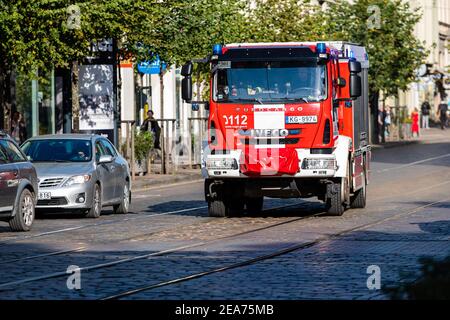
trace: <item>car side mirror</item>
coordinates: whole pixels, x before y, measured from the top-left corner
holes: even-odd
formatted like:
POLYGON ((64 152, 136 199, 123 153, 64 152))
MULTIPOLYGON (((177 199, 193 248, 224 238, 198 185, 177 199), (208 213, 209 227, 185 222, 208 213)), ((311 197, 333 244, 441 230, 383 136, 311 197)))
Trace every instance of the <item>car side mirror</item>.
POLYGON ((113 158, 114 159, 111 155, 104 155, 100 156, 100 157, 98 161, 98 164, 105 164, 113 162, 113 158))

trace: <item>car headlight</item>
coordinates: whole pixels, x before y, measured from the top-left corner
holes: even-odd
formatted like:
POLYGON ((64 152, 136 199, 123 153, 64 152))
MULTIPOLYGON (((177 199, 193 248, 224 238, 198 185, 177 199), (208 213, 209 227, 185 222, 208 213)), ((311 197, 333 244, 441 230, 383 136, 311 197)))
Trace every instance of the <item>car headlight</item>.
POLYGON ((79 176, 74 176, 70 178, 64 183, 63 187, 66 187, 77 184, 82 184, 87 182, 90 181, 91 177, 90 175, 77 175, 79 176))
POLYGON ((302 165, 302 169, 311 170, 321 170, 319 169, 326 170, 336 170, 337 168, 337 164, 335 159, 304 159, 302 165))
POLYGON ((210 170, 234 170, 238 169, 238 165, 236 159, 232 158, 209 158, 211 159, 207 159, 206 164, 207 169, 210 170))

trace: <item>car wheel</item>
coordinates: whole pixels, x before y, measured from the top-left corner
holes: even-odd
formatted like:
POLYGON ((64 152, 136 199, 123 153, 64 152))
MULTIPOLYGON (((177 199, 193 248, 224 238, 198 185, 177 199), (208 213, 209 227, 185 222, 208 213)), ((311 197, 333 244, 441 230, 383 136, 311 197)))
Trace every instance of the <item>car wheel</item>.
POLYGON ((14 209, 14 216, 9 222, 10 227, 14 231, 28 231, 30 230, 35 218, 35 205, 32 193, 28 189, 24 189, 20 195, 18 205, 14 209))
POLYGON ((130 188, 129 190, 129 185, 128 180, 124 185, 121 202, 120 204, 113 206, 114 215, 115 214, 124 214, 128 213, 131 197, 130 188))
POLYGON ((102 209, 101 194, 101 189, 99 184, 95 184, 94 188, 92 204, 91 208, 89 209, 87 214, 86 217, 91 218, 96 218, 100 217, 102 209))

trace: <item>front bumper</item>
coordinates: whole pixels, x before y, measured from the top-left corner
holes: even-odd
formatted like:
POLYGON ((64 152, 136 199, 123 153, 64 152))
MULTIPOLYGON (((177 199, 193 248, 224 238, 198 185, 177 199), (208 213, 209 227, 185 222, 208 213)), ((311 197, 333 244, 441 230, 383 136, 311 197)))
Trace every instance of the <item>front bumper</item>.
POLYGON ((65 209, 69 210, 82 209, 88 209, 92 207, 93 197, 93 183, 87 182, 88 183, 74 185, 69 187, 61 187, 43 188, 39 188, 39 192, 47 192, 51 193, 51 200, 40 200, 38 199, 36 207, 38 209, 65 209), (77 201, 83 193, 84 202, 77 201))
MULTIPOLYGON (((311 154, 309 149, 296 149, 299 160, 299 171, 292 177, 307 178, 330 178, 335 177, 336 173, 339 168, 335 154, 327 155, 311 154), (328 160, 333 161, 336 165, 332 168, 325 168, 309 169, 303 168, 303 163, 306 159, 311 160, 328 160)), ((241 158, 242 150, 234 150, 227 154, 215 155, 206 155, 206 158, 204 162, 204 169, 207 173, 207 177, 212 178, 249 178, 251 177, 243 174, 240 169, 241 162, 242 156, 241 158), (227 168, 222 169, 218 168, 210 169, 205 165, 215 159, 234 159, 238 165, 235 169, 227 168)), ((261 176, 268 177, 272 176, 279 177, 280 175, 272 169, 266 172, 262 172, 261 176)))

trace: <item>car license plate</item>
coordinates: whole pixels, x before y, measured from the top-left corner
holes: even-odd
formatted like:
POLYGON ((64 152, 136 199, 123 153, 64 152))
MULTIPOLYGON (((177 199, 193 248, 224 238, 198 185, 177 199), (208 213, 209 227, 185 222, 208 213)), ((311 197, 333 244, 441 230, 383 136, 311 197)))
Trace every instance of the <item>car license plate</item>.
POLYGON ((38 200, 50 200, 51 198, 51 193, 49 192, 39 192, 38 195, 38 200))
POLYGON ((286 119, 286 123, 289 124, 300 124, 317 123, 317 116, 287 116, 286 119))

